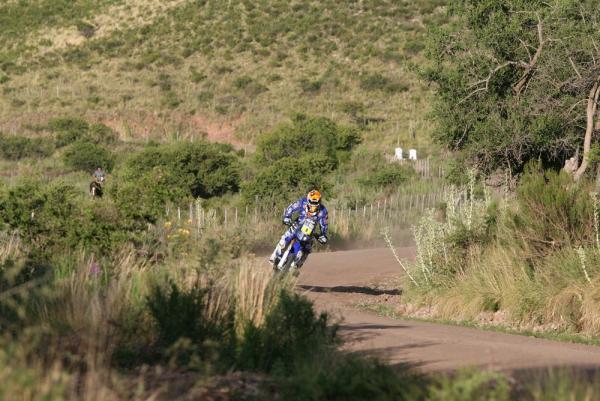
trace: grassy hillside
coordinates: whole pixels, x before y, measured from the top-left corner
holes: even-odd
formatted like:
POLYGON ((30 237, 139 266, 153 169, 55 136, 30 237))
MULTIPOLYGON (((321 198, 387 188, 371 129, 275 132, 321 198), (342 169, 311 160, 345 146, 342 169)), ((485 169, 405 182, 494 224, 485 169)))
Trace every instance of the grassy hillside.
POLYGON ((41 124, 49 115, 78 114, 105 122, 117 130, 122 137, 163 138, 167 135, 190 136, 205 133, 217 139, 238 143, 252 143, 258 135, 298 112, 323 115, 338 121, 371 124, 370 136, 374 141, 388 143, 409 140, 416 146, 425 144, 429 127, 423 119, 428 103, 428 91, 417 82, 410 70, 411 62, 419 57, 426 23, 445 19, 441 1, 394 1, 390 0, 342 1, 191 1, 118 0, 62 2, 37 0, 29 2, 9 2, 0 7, 0 41, 0 80, 3 92, 0 101, 1 131, 16 132, 28 124, 41 124))

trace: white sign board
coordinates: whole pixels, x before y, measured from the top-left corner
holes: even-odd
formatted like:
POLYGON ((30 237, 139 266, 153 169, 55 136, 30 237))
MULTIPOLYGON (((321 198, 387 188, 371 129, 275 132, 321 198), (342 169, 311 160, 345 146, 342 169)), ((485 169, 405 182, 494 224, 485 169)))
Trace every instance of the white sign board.
POLYGON ((417 153, 416 149, 409 149, 409 160, 417 160, 417 153))
POLYGON ((396 148, 395 149, 394 158, 398 160, 403 160, 403 149, 398 147, 396 148))

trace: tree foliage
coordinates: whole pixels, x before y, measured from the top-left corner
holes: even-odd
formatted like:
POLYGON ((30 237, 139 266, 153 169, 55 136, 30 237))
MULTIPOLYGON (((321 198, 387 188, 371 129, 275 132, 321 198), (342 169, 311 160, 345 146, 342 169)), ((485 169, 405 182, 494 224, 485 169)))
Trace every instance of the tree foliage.
POLYGON ((312 188, 323 190, 330 188, 327 176, 340 165, 340 162, 348 157, 351 151, 361 141, 359 133, 356 129, 339 125, 325 117, 310 117, 302 115, 297 115, 290 124, 285 124, 271 132, 263 135, 259 140, 254 161, 257 173, 243 187, 243 193, 246 201, 251 202, 258 199, 263 203, 276 204, 280 202, 288 202, 292 197, 308 191, 312 188))
POLYGON ((438 124, 435 138, 450 148, 463 151, 471 162, 487 172, 501 167, 514 172, 520 172, 529 159, 539 159, 547 166, 559 166, 582 145, 586 131, 586 106, 590 90, 600 78, 600 0, 549 0, 458 0, 449 7, 450 23, 440 28, 434 28, 428 46, 428 57, 431 62, 422 72, 426 80, 437 84, 438 92, 433 112, 438 124))
POLYGON ((360 143, 359 133, 353 128, 340 126, 325 117, 309 117, 302 115, 297 115, 293 120, 292 124, 283 125, 273 131, 262 136, 257 145, 257 163, 271 163, 286 157, 298 158, 307 155, 322 155, 331 161, 333 167, 337 166, 340 154, 350 151, 356 144, 360 143))
POLYGON ((91 174, 98 166, 107 171, 111 171, 114 165, 114 155, 109 150, 102 146, 86 141, 79 141, 70 145, 65 151, 63 155, 63 160, 66 166, 75 170, 87 172, 91 174))
POLYGON ((117 201, 126 214, 131 217, 154 221, 164 209, 165 205, 169 202, 177 203, 190 198, 208 198, 238 191, 240 183, 240 162, 229 145, 212 144, 204 141, 190 143, 178 143, 170 145, 150 146, 129 158, 118 179, 116 194, 117 201))

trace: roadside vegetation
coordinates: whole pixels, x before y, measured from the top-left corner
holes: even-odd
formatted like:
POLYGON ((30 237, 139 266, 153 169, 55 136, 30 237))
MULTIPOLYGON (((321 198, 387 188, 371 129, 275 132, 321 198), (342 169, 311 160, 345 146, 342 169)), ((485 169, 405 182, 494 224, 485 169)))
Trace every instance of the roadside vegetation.
POLYGON ((430 307, 434 318, 476 322, 525 331, 538 331, 558 336, 574 336, 594 342, 600 334, 598 297, 599 283, 599 210, 596 150, 598 75, 597 67, 598 39, 597 1, 583 3, 460 1, 449 8, 451 22, 430 35, 427 53, 430 64, 423 66, 423 78, 438 84, 433 114, 438 122, 434 138, 456 152, 455 168, 448 168, 448 180, 456 185, 447 195, 445 202, 422 219, 414 230, 418 253, 417 261, 410 268, 411 277, 405 280, 405 301, 430 307), (581 46, 570 46, 573 39, 581 46))
MULTIPOLYGON (((433 305, 441 317, 465 319, 483 311, 506 312, 513 323, 594 336, 600 333, 598 290, 600 252, 597 198, 589 195, 597 153, 582 125, 591 118, 581 110, 596 83, 594 0, 575 8, 575 3, 437 1, 231 1, 147 0, 61 1, 7 1, 0 5, 0 377, 0 398, 10 400, 144 400, 148 399, 337 400, 558 400, 566 394, 592 400, 596 385, 569 375, 517 388, 504 375, 468 371, 452 376, 423 376, 407 367, 392 368, 379 361, 343 351, 336 323, 294 292, 294 279, 276 276, 253 255, 272 248, 281 231, 281 208, 316 186, 332 212, 331 246, 381 243, 381 222, 415 224, 426 206, 434 205, 448 182, 466 187, 448 189, 438 211, 426 216, 414 230, 419 254, 404 292, 414 302, 433 305), (417 149, 421 158, 432 156, 426 168, 391 161, 393 146, 417 149), (108 172, 103 199, 88 197, 90 173, 99 166, 108 172), (554 171, 580 144, 588 167, 561 174, 554 171), (582 48, 553 70, 566 46, 553 40, 560 36, 581 38, 582 48), (467 64, 458 54, 467 50, 458 40, 476 39, 477 51, 467 64), (502 177, 503 193, 491 194, 483 175, 502 177), (539 95, 557 75, 567 82, 547 97, 539 95), (426 116, 431 101, 438 126, 431 144, 433 128, 426 116), (446 167, 446 147, 459 152, 455 163, 446 167), (543 46, 552 50, 548 58, 527 58, 543 46), (487 75, 491 76, 470 88, 469 78, 487 75), (520 50, 517 38, 525 31, 525 45, 520 50), (490 64, 515 60, 499 69, 490 64)), ((402 240, 406 233, 390 230, 391 240, 402 240)))

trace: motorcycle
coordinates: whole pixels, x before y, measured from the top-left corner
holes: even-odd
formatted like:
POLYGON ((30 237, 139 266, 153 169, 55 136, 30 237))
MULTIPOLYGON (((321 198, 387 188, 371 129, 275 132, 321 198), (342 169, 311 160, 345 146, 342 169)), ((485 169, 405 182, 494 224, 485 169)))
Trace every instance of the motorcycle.
POLYGON ((94 180, 90 183, 89 188, 90 195, 94 198, 101 198, 103 195, 103 187, 104 177, 100 177, 100 178, 94 180))
POLYGON ((292 271, 291 266, 297 255, 303 248, 306 244, 312 242, 313 238, 318 237, 314 232, 317 222, 308 218, 306 218, 301 225, 295 222, 289 227, 294 233, 293 237, 282 250, 283 254, 279 260, 275 260, 273 264, 273 269, 275 273, 283 273, 292 271))

